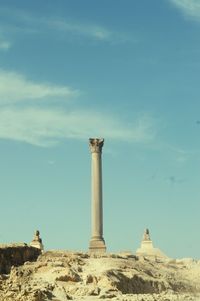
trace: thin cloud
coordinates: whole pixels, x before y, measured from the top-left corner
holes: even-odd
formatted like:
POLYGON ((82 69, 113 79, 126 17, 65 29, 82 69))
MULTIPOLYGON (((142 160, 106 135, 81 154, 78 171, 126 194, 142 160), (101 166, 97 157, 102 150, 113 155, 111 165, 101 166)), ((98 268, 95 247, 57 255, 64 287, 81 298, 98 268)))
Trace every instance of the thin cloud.
POLYGON ((70 35, 75 38, 77 37, 86 38, 91 40, 95 40, 101 42, 109 42, 112 44, 124 43, 129 42, 138 43, 138 40, 135 38, 126 33, 112 30, 109 29, 104 26, 86 22, 88 23, 72 20, 67 20, 56 18, 44 18, 40 20, 41 24, 44 28, 47 27, 47 28, 58 32, 66 35, 70 35))
POLYGON ((0 70, 0 139, 8 139, 27 143, 38 146, 50 147, 65 139, 86 139, 91 136, 98 136, 110 139, 140 143, 147 143, 153 141, 155 134, 155 129, 153 120, 145 116, 139 118, 133 123, 128 124, 120 118, 114 117, 110 114, 101 113, 96 111, 92 111, 86 108, 77 110, 70 107, 61 109, 56 104, 52 105, 49 101, 50 97, 66 99, 77 95, 78 92, 66 86, 59 86, 31 81, 21 74, 4 70, 0 70))
POLYGON ((167 144, 166 143, 165 148, 168 149, 174 156, 174 160, 179 163, 182 164, 186 163, 187 161, 191 159, 199 153, 194 150, 184 149, 183 149, 179 147, 173 145, 167 144))
POLYGON ((69 22, 62 20, 55 20, 47 21, 48 20, 45 21, 51 28, 68 33, 76 34, 87 37, 92 38, 99 40, 108 40, 112 37, 113 33, 107 29, 101 26, 91 25, 81 24, 73 22, 69 22))
POLYGON ((50 165, 55 165, 56 162, 53 160, 48 160, 48 162, 46 162, 50 165))
POLYGON ((10 49, 11 47, 11 43, 5 40, 0 39, 0 50, 4 50, 5 51, 10 49))
POLYGON ((23 75, 19 73, 2 70, 0 70, 0 104, 4 104, 20 102, 26 100, 34 100, 47 98, 52 97, 58 97, 67 98, 78 95, 78 91, 72 89, 66 86, 59 86, 48 83, 37 83, 28 79, 23 75))
POLYGON ((11 19, 9 26, 5 24, 1 24, 5 32, 9 31, 17 33, 30 34, 42 33, 46 35, 47 34, 51 34, 57 32, 57 34, 62 34, 69 35, 74 38, 78 37, 82 38, 86 38, 91 40, 95 40, 101 42, 121 43, 128 42, 137 42, 137 39, 133 39, 129 34, 109 29, 101 24, 95 24, 91 22, 87 22, 71 19, 64 19, 54 15, 46 17, 40 17, 33 15, 26 11, 18 9, 12 10, 8 9, 4 7, 0 13, 5 15, 8 14, 11 19))
POLYGON ((77 111, 69 112, 62 110, 34 108, 18 108, 1 108, 0 113, 0 139, 8 139, 27 143, 38 146, 49 147, 57 144, 64 139, 86 139, 91 136, 98 136, 113 139, 141 143, 145 143, 154 138, 154 131, 152 130, 153 126, 147 119, 143 119, 133 125, 128 127, 119 120, 111 116, 90 111, 77 111))
POLYGON ((183 14, 187 17, 189 17, 200 21, 200 1, 198 0, 168 0, 173 4, 177 7, 177 8, 181 10, 183 14))

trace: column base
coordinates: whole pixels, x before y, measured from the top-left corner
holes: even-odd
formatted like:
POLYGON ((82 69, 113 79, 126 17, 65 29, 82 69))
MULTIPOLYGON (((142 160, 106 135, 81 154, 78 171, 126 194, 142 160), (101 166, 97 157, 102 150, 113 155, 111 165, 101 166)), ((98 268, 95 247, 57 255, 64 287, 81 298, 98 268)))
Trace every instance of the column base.
POLYGON ((89 248, 89 252, 92 253, 105 253, 106 251, 106 247, 105 242, 103 238, 92 238, 90 241, 89 248))

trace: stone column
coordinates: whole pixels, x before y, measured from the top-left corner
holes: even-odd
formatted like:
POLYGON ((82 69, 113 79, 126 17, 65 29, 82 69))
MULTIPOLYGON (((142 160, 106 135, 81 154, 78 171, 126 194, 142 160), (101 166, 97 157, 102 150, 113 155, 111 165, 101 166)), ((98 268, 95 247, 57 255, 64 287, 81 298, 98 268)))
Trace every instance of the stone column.
POLYGON ((104 139, 90 138, 89 141, 90 148, 92 156, 92 171, 91 169, 92 175, 92 236, 90 241, 89 250, 91 252, 105 252, 106 250, 105 242, 103 236, 103 211, 102 188, 102 164, 101 160, 102 148, 104 143, 104 139))

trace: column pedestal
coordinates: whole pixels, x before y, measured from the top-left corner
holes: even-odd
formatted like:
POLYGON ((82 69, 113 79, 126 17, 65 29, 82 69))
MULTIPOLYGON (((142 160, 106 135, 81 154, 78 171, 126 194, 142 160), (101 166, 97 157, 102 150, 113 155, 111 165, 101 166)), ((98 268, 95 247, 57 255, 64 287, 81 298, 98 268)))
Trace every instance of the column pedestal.
POLYGON ((91 238, 89 246, 89 251, 92 253, 102 253, 106 252, 106 247, 105 242, 103 238, 98 239, 94 238, 91 238))

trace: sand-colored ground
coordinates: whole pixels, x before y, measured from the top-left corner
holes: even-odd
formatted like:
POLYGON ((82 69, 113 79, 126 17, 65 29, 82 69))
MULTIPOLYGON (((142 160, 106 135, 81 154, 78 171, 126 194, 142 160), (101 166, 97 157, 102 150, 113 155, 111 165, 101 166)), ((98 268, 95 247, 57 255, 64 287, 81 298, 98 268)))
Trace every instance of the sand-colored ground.
POLYGON ((138 257, 132 255, 112 254, 89 256, 88 254, 59 251, 49 251, 40 256, 36 262, 26 262, 23 266, 17 267, 12 267, 10 275, 1 275, 0 286, 0 301, 7 301, 16 300, 25 301, 39 301, 52 300, 56 301, 75 300, 96 300, 100 299, 109 300, 144 300, 161 300, 165 301, 176 300, 200 300, 198 296, 200 293, 200 261, 196 261, 191 259, 173 260, 138 257))

